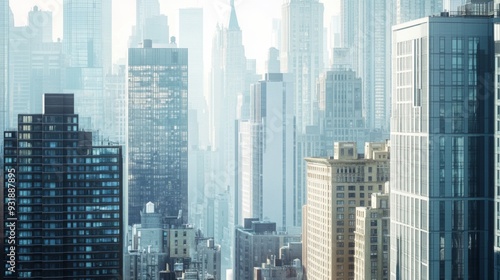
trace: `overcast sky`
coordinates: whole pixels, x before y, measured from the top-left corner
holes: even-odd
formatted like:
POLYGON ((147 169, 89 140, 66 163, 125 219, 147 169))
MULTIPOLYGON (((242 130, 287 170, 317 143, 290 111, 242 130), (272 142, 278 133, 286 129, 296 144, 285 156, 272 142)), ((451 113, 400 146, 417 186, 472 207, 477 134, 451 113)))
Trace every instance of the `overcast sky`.
MULTIPOLYGON (((263 68, 268 48, 271 44, 271 30, 273 18, 281 18, 281 7, 284 0, 235 0, 235 2, 239 23, 243 33, 243 41, 247 58, 253 58, 258 60, 259 70, 263 68)), ((160 0, 161 12, 168 16, 171 36, 178 36, 178 8, 203 7, 205 28, 204 38, 206 55, 210 55, 211 41, 216 24, 220 23, 226 26, 229 18, 229 0, 160 0)), ((135 23, 135 0, 113 0, 113 61, 126 57, 127 43, 132 27, 135 23)), ((42 10, 49 10, 53 12, 54 22, 54 39, 62 37, 62 0, 11 0, 10 5, 14 15, 16 25, 26 25, 28 13, 35 4, 42 10)), ((338 14, 338 0, 324 1, 325 9, 325 27, 329 24, 331 15, 338 14)))

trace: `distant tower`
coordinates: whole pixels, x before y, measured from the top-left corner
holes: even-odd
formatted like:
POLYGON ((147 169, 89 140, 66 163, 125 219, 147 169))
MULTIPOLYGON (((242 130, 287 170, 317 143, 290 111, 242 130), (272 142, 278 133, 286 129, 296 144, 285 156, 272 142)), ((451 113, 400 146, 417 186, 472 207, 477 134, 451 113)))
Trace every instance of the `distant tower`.
POLYGON ((315 110, 317 103, 315 80, 323 69, 323 15, 324 9, 323 4, 315 0, 307 0, 303 1, 293 0, 286 0, 282 7, 282 21, 281 25, 282 43, 280 50, 282 73, 293 73, 295 84, 295 113, 297 120, 297 129, 298 133, 305 133, 306 126, 311 125, 315 125, 315 110))
POLYGON ((204 94, 204 72, 203 39, 203 8, 188 8, 179 10, 179 47, 189 49, 189 109, 196 111, 197 118, 195 120, 199 129, 196 133, 190 132, 190 135, 198 135, 197 139, 190 139, 190 143, 194 143, 198 146, 203 147, 209 146, 209 128, 207 104, 204 94))
POLYGON ((63 91, 74 93, 77 106, 75 110, 80 114, 82 124, 88 129, 101 132, 105 136, 104 122, 104 111, 108 102, 104 97, 104 76, 111 72, 111 0, 96 1, 92 0, 63 0, 63 51, 68 62, 65 74, 63 91))
POLYGON ((250 97, 250 109, 251 115, 250 120, 240 122, 241 184, 241 209, 242 215, 239 222, 241 223, 247 218, 255 217, 268 220, 277 221, 278 230, 285 230, 293 225, 294 208, 293 189, 295 146, 295 127, 293 107, 293 78, 291 74, 273 73, 268 73, 262 81, 252 85, 250 97))
POLYGON ((398 24, 413 20, 428 16, 436 15, 443 11, 443 0, 424 0, 420 1, 408 0, 397 0, 397 5, 396 9, 397 13, 397 24, 398 24))
POLYGON ((129 183, 129 224, 135 224, 140 222, 139 213, 145 203, 152 201, 163 216, 176 217, 180 214, 181 218, 177 222, 182 224, 187 223, 188 211, 188 146, 188 50, 179 48, 152 48, 152 40, 145 40, 143 48, 130 48, 128 60, 128 133, 129 183))

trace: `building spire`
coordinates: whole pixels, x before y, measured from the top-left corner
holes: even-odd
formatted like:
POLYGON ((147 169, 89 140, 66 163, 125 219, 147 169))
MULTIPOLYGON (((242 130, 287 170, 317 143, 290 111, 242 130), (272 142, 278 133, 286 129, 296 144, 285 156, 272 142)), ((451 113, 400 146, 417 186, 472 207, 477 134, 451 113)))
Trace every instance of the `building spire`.
POLYGON ((240 29, 237 18, 234 4, 234 0, 230 0, 231 11, 229 23, 228 28, 230 30, 240 30, 240 29))

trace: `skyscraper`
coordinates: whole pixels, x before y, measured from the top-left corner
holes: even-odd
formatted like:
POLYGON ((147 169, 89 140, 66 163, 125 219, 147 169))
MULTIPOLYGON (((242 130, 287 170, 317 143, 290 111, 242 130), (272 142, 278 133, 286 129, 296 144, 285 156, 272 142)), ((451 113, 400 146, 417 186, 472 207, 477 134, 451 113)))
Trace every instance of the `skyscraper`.
POLYGON ((181 223, 187 223, 188 211, 188 153, 187 149, 188 133, 188 50, 179 48, 152 48, 151 40, 145 40, 143 48, 130 48, 128 59, 128 114, 129 191, 129 224, 140 223, 139 213, 145 203, 152 201, 158 208, 160 213, 165 216, 175 217, 179 215, 181 223))
POLYGON ((323 4, 316 0, 307 0, 303 1, 295 0, 286 0, 282 7, 282 21, 281 25, 282 43, 280 51, 281 55, 281 72, 294 74, 295 85, 295 113, 297 120, 297 129, 298 133, 305 133, 307 125, 316 125, 314 115, 317 100, 315 89, 315 82, 320 73, 323 69, 323 4))
POLYGON ((333 142, 344 142, 349 141, 356 142, 358 146, 364 145, 365 133, 365 118, 363 112, 363 100, 362 83, 353 70, 348 70, 337 68, 320 75, 318 80, 319 108, 323 138, 325 142, 325 148, 329 156, 333 156, 333 142))
POLYGON ((366 128, 374 130, 381 130, 388 134, 389 130, 389 117, 390 109, 389 95, 391 71, 390 52, 391 27, 394 21, 394 15, 395 9, 392 1, 382 1, 342 0, 341 7, 343 47, 349 50, 349 57, 352 62, 352 68, 362 80, 363 86, 363 109, 366 120, 366 128))
POLYGON ((295 149, 294 145, 295 133, 295 127, 293 107, 293 83, 291 75, 278 73, 266 74, 265 79, 253 85, 250 100, 250 108, 251 116, 250 120, 242 122, 240 126, 243 131, 241 146, 241 199, 242 216, 240 223, 246 218, 256 217, 267 220, 277 221, 278 229, 283 230, 287 227, 293 226, 294 167, 295 149))
POLYGON ((19 115, 18 131, 4 131, 5 148, 4 153, 5 178, 4 195, 4 226, 8 233, 3 242, 3 263, 10 261, 9 267, 14 267, 15 272, 11 274, 7 267, 2 274, 4 279, 31 279, 35 278, 68 279, 122 279, 123 241, 123 171, 122 151, 120 146, 93 146, 91 132, 80 131, 78 114, 74 114, 74 98, 72 94, 45 94, 44 114, 19 115))
POLYGON ((208 111, 206 99, 204 95, 204 72, 203 39, 203 8, 187 8, 179 10, 179 47, 189 49, 189 87, 190 91, 189 104, 189 109, 196 110, 199 131, 196 133, 199 135, 198 139, 194 139, 192 142, 197 144, 202 147, 209 146, 208 125, 208 111))
POLYGON ((10 30, 9 43, 10 50, 9 55, 9 84, 11 85, 7 98, 9 121, 6 127, 13 128, 17 127, 17 114, 29 114, 41 113, 43 109, 43 92, 62 92, 62 82, 64 62, 62 51, 62 42, 52 42, 52 12, 40 10, 36 5, 29 13, 27 26, 11 26, 10 30))
POLYGON ((211 143, 217 154, 214 161, 213 167, 209 174, 210 180, 218 189, 218 193, 228 190, 230 195, 228 199, 229 205, 227 217, 228 221, 227 225, 229 238, 221 241, 222 249, 222 258, 228 260, 222 262, 222 271, 231 268, 233 260, 232 251, 234 240, 234 226, 239 222, 238 211, 238 199, 237 187, 238 183, 237 148, 237 120, 238 98, 245 90, 246 64, 245 51, 242 41, 242 31, 239 25, 234 0, 230 0, 229 4, 231 9, 228 23, 225 27, 218 26, 214 37, 212 53, 212 67, 210 107, 212 138, 211 143))
POLYGON ((492 279, 493 255, 493 193, 494 117, 495 97, 493 88, 494 70, 493 20, 490 16, 441 16, 427 17, 393 27, 393 78, 391 136, 392 155, 391 160, 391 235, 391 279, 492 279))
POLYGON ((158 0, 136 0, 136 16, 135 37, 134 42, 129 47, 134 48, 140 47, 136 43, 142 43, 144 39, 152 39, 150 38, 144 38, 143 34, 147 24, 147 19, 156 17, 160 15, 160 5, 158 0))
POLYGON ((80 114, 80 119, 87 129, 98 131, 103 135, 107 134, 102 125, 105 123, 103 114, 106 102, 103 97, 104 87, 104 78, 106 74, 111 73, 111 0, 96 1, 92 0, 63 0, 63 51, 67 60, 63 87, 63 91, 75 93, 76 107, 76 112, 80 114))

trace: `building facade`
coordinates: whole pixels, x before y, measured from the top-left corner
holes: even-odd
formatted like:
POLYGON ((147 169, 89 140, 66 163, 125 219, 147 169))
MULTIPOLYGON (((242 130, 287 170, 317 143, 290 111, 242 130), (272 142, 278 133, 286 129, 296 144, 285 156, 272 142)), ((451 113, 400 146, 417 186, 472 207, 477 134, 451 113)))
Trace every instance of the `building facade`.
POLYGON ((282 13, 281 34, 282 38, 280 51, 281 57, 281 72, 293 74, 295 101, 294 99, 296 120, 297 126, 297 133, 301 134, 305 132, 307 125, 315 125, 316 120, 314 113, 317 105, 316 90, 316 80, 323 68, 323 57, 324 53, 323 34, 323 17, 324 9, 323 4, 316 0, 298 1, 300 0, 286 0, 282 6, 282 13))
POLYGON ((365 115, 363 112, 363 98, 362 81, 353 70, 341 69, 335 69, 321 74, 318 81, 319 107, 321 125, 323 140, 325 143, 325 148, 328 156, 333 156, 333 143, 337 142, 354 141, 359 146, 364 145, 365 133, 365 115))
POLYGON ((253 85, 250 98, 250 120, 241 123, 241 166, 242 170, 241 181, 241 197, 242 213, 241 222, 246 218, 258 217, 262 219, 277 221, 278 229, 283 230, 288 226, 293 226, 293 214, 294 166, 295 149, 294 145, 295 133, 295 127, 293 107, 293 83, 289 75, 278 73, 266 74, 265 80, 253 85))
POLYGON ((494 71, 493 18, 484 16, 453 16, 444 15, 424 18, 396 26, 393 30, 393 81, 391 131, 392 154, 391 159, 391 242, 391 279, 464 279, 469 278, 492 279, 493 255, 493 193, 494 175, 492 171, 494 148, 493 138, 494 128, 494 71))
POLYGON ((267 259, 273 256, 278 256, 280 251, 280 247, 292 241, 300 241, 300 235, 289 235, 284 232, 276 232, 276 223, 272 222, 265 222, 261 221, 257 218, 248 218, 244 220, 244 225, 236 228, 235 241, 235 267, 233 272, 235 279, 246 280, 254 279, 254 267, 261 267, 262 263, 266 263, 267 259))
POLYGON ((104 114, 106 103, 104 99, 104 79, 106 74, 111 73, 111 54, 112 44, 111 23, 112 5, 111 0, 94 1, 90 0, 63 0, 63 51, 66 62, 63 80, 63 91, 74 93, 77 106, 75 110, 80 116, 81 124, 90 129, 97 132, 99 130, 101 135, 105 135, 104 122, 104 114))
POLYGON ((356 207, 355 247, 354 263, 355 269, 355 275, 354 279, 361 280, 376 279, 385 280, 389 280, 389 227, 390 223, 388 182, 384 193, 372 193, 371 200, 371 207, 356 207))
POLYGON ((363 206, 370 206, 372 193, 380 192, 389 178, 389 161, 390 155, 388 143, 366 143, 364 157, 358 156, 356 144, 352 142, 336 142, 334 158, 307 158, 307 203, 304 207, 303 240, 303 262, 307 279, 354 279, 354 271, 356 207, 363 206))
POLYGON ((150 201, 154 203, 162 215, 170 217, 179 217, 179 223, 187 223, 188 211, 188 115, 188 49, 174 48, 152 48, 151 41, 145 40, 145 48, 129 48, 128 67, 128 114, 129 204, 129 224, 139 223, 139 214, 144 204, 150 201))
POLYGON ((18 131, 7 131, 3 134, 6 145, 4 152, 5 179, 4 194, 4 225, 9 234, 3 241, 5 252, 9 252, 11 256, 4 254, 3 263, 14 260, 9 266, 15 265, 15 273, 10 273, 6 266, 2 279, 28 279, 39 278, 64 279, 122 279, 123 245, 123 209, 124 197, 123 186, 122 151, 120 146, 93 146, 91 133, 79 129, 79 115, 74 114, 74 96, 70 94, 45 94, 44 114, 19 115, 18 131))

